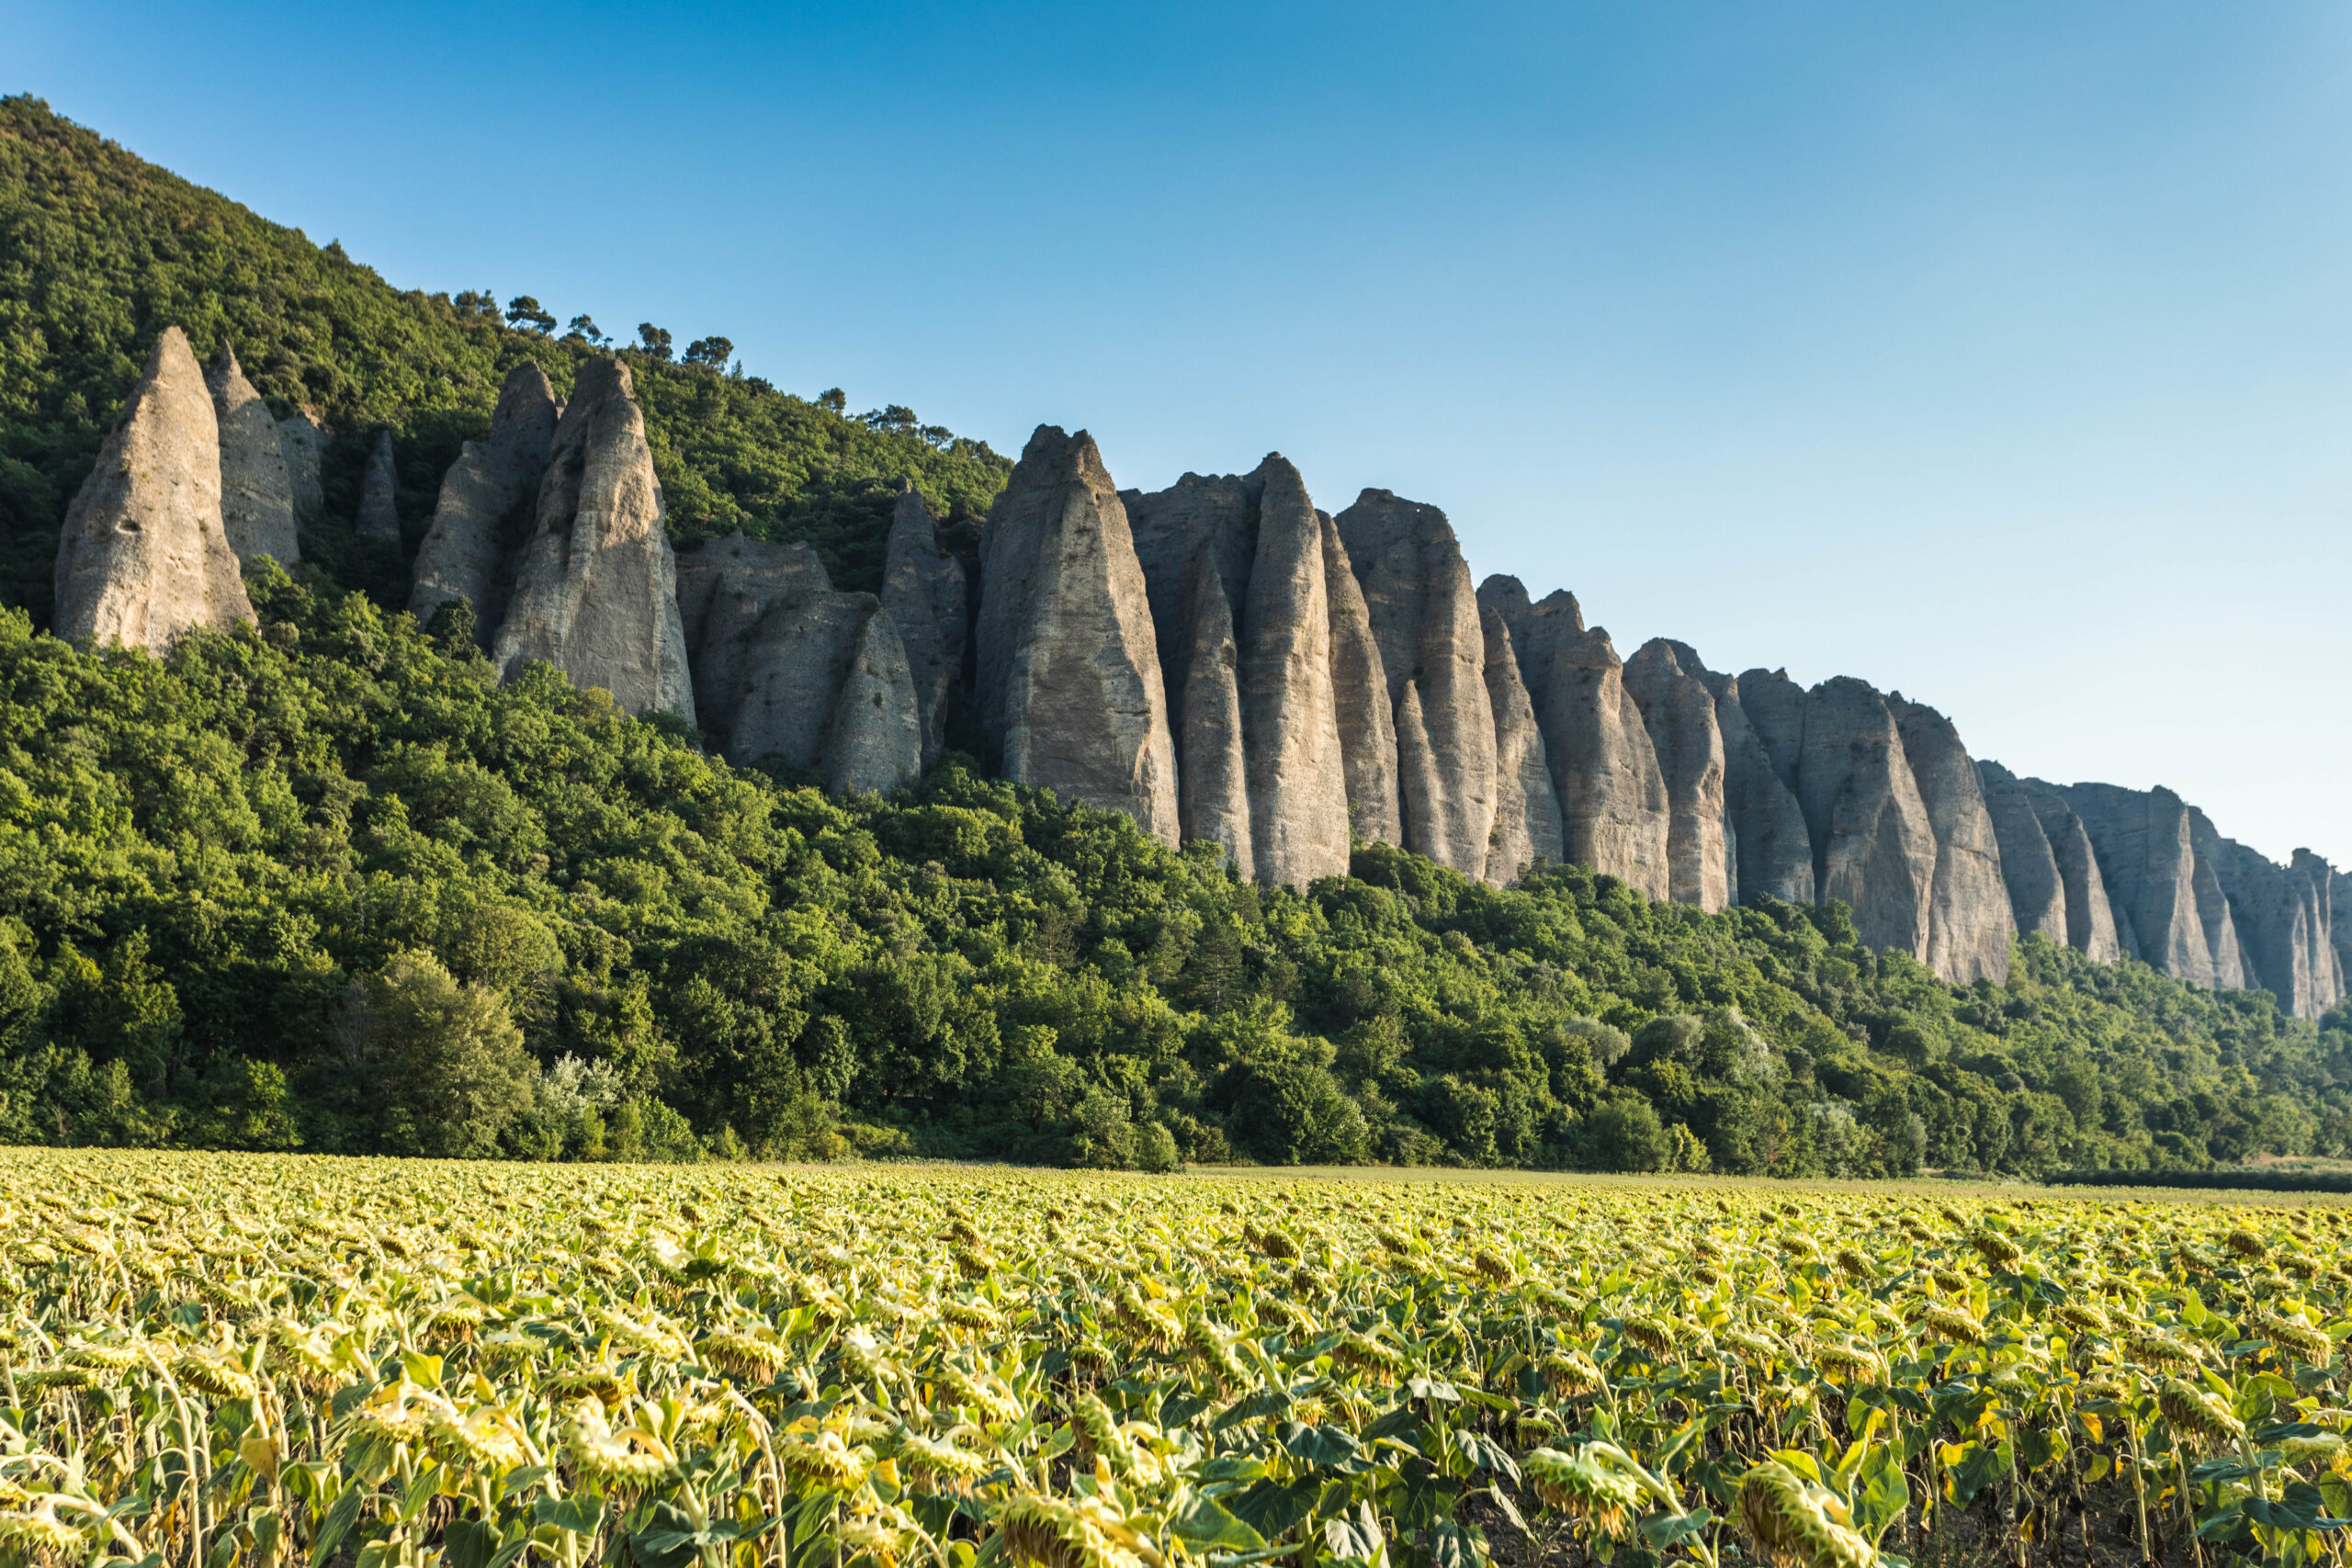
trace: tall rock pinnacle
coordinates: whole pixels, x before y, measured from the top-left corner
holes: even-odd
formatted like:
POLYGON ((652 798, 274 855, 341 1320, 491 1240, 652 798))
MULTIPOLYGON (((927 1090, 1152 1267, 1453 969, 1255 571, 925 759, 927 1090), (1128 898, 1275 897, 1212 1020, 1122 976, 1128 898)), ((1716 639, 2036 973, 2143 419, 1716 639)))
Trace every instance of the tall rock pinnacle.
POLYGON ((277 423, 277 437, 288 477, 291 502, 299 525, 317 525, 323 515, 323 496, 321 475, 326 437, 316 410, 304 404, 277 423))
POLYGON ((1180 761, 1180 814, 1184 840, 1216 843, 1243 874, 1255 876, 1256 854, 1252 835, 1245 731, 1238 677, 1240 660, 1235 624, 1222 578, 1216 570, 1201 570, 1194 575, 1195 599, 1186 621, 1191 639, 1175 668, 1183 671, 1174 699, 1177 715, 1175 740, 1180 761))
POLYGON ((1724 751, 1724 798, 1736 865, 1735 897, 1762 895, 1792 903, 1811 904, 1816 897, 1810 834, 1792 788, 1781 776, 1750 719, 1743 697, 1743 678, 1711 672, 1704 677, 1715 695, 1717 723, 1724 751))
POLYGON ((1334 699, 1352 832, 1368 842, 1402 843, 1402 824, 1397 772, 1398 747, 1385 672, 1363 592, 1332 518, 1320 514, 1327 596, 1330 617, 1334 699))
POLYGON ((1567 857, 1620 878, 1657 900, 1670 897, 1670 807, 1657 757, 1639 708, 1625 689, 1623 669, 1604 629, 1588 630, 1574 595, 1560 591, 1532 605, 1517 578, 1487 578, 1477 597, 1506 623, 1543 734, 1566 833, 1567 857))
POLYGON ((2010 942, 2016 929, 1998 838, 1973 762, 1951 722, 1932 707, 1906 702, 1898 694, 1888 698, 1888 708, 1895 716, 1905 756, 1934 836, 1937 856, 1930 897, 1926 962, 1940 977, 1962 986, 1984 977, 2003 985, 2008 976, 2010 942))
POLYGON ((1639 708, 1653 746, 1666 790, 1669 809, 1668 861, 1670 897, 1712 912, 1735 902, 1736 869, 1726 834, 1726 760, 1713 692, 1704 679, 1705 668, 1690 646, 1657 637, 1645 644, 1623 667, 1623 685, 1639 708))
POLYGON ((1566 830, 1551 776, 1545 744, 1503 619, 1494 609, 1482 607, 1485 678, 1495 719, 1498 764, 1498 807, 1485 875, 1488 882, 1505 886, 1538 858, 1556 864, 1566 859, 1566 830))
POLYGON ((981 726, 1004 777, 1131 816, 1145 831, 1172 845, 1179 838, 1176 765, 1150 607, 1124 506, 1091 436, 1040 425, 991 512, 982 539, 982 598, 978 628, 978 675, 981 726))
POLYGON ((220 438, 222 520, 228 542, 243 565, 266 554, 288 568, 300 560, 293 487, 277 423, 268 408, 243 373, 231 345, 222 342, 208 383, 213 400, 220 438))
POLYGON ((1483 876, 1496 810, 1497 775, 1494 719, 1483 673, 1484 638, 1477 603, 1455 536, 1442 510, 1369 488, 1334 521, 1361 588, 1396 715, 1404 846, 1473 877, 1483 876), (1416 693, 1428 756, 1426 763, 1404 755, 1409 742, 1401 705, 1408 683, 1416 693))
POLYGON ((469 443, 443 478, 434 517, 415 560, 410 612, 424 622, 444 604, 461 597, 472 604, 478 637, 485 647, 492 645, 503 613, 503 566, 529 524, 529 512, 549 458, 560 410, 547 376, 535 362, 515 365, 504 379, 487 435, 469 443))
POLYGON ((1996 761, 1979 761, 1975 765, 1981 791, 1998 846, 2000 863, 2015 923, 2022 935, 2039 934, 2062 946, 2069 942, 2067 889, 2055 852, 2028 795, 2017 778, 1996 761))
POLYGON ((1246 480, 1258 513, 1255 549, 1239 632, 1239 688, 1256 877, 1261 882, 1303 887, 1318 878, 1347 874, 1350 839, 1345 769, 1337 719, 1331 657, 1332 644, 1320 519, 1295 468, 1278 454, 1270 454, 1246 480))
POLYGON ((922 495, 909 482, 902 487, 888 539, 882 600, 902 640, 916 695, 923 767, 935 763, 944 750, 949 713, 962 677, 967 637, 967 589, 962 562, 940 552, 934 518, 922 495))
POLYGON ((390 430, 379 430, 363 473, 360 500, 355 520, 355 530, 360 538, 398 545, 402 536, 396 502, 398 485, 393 441, 390 430))
POLYGON ((1848 903, 1860 941, 1873 947, 1895 947, 1926 959, 1938 853, 1934 830, 1906 758, 1895 719, 1880 693, 1859 680, 1839 676, 1813 688, 1805 698, 1796 789, 1814 849, 1819 898, 1848 903))
POLYGON ((190 629, 222 629, 254 618, 221 516, 219 426, 210 392, 183 331, 166 328, 64 520, 56 567, 53 630, 62 638, 102 646, 113 642, 164 653, 190 629))
POLYGON ((492 660, 510 679, 527 660, 543 660, 563 671, 576 687, 603 687, 629 714, 666 711, 693 722, 695 709, 678 604, 675 564, 663 527, 662 501, 629 370, 617 359, 597 355, 584 363, 553 437, 549 465, 538 489, 533 529, 519 561, 514 591, 493 646, 492 660))

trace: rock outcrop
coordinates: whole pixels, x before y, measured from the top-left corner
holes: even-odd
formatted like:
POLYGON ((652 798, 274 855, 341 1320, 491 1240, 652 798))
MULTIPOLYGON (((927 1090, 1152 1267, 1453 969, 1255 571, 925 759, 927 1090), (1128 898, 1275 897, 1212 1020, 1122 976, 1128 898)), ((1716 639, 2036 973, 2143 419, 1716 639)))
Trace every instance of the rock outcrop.
POLYGON ((1736 678, 1742 712, 1755 733, 1774 773, 1792 794, 1797 788, 1799 765, 1803 755, 1807 693, 1781 670, 1749 669, 1736 678))
POLYGON ((222 343, 208 382, 214 406, 220 452, 221 515, 229 545, 244 566, 266 555, 288 568, 300 561, 293 486, 277 422, 263 399, 243 375, 230 344, 222 343))
POLYGON ((2058 868, 2066 898, 2067 942, 2097 963, 2112 963, 2124 956, 2139 956, 2126 919, 2120 921, 2087 830, 2061 789, 2040 779, 2026 778, 2016 781, 2040 822, 2058 868))
POLYGON ((2041 935, 2062 946, 2069 943, 2068 893, 2055 853, 2030 801, 2016 777, 1996 761, 1981 761, 1975 763, 1980 790, 1996 837, 2004 883, 2009 900, 2014 924, 2022 935, 2041 935))
POLYGON ((1195 597, 1185 622, 1190 638, 1176 667, 1182 671, 1174 702, 1180 776, 1180 818, 1184 840, 1216 843, 1241 874, 1253 877, 1256 866, 1238 672, 1240 660, 1236 628, 1221 575, 1205 570, 1194 575, 1195 597))
POLYGON ((1245 481, 1256 515, 1255 546, 1239 630, 1239 689, 1256 877, 1261 882, 1304 888, 1317 878, 1346 874, 1350 855, 1349 807, 1332 673, 1332 641, 1320 519, 1295 468, 1278 454, 1270 454, 1245 481))
POLYGON ((1508 626, 1494 609, 1482 607, 1485 679, 1495 720, 1498 777, 1497 811, 1487 860, 1486 879, 1503 886, 1537 860, 1557 864, 1566 859, 1566 829, 1551 778, 1547 750, 1512 646, 1508 626))
POLYGON ((528 660, 542 660, 563 671, 576 687, 605 689, 628 713, 668 712, 693 722, 695 710, 679 607, 674 558, 664 531, 662 499, 628 368, 617 359, 599 355, 583 364, 552 439, 549 463, 537 492, 533 526, 519 558, 513 592, 493 644, 492 660, 510 679, 528 660))
POLYGON ((1483 876, 1496 812, 1497 772, 1494 720, 1483 672, 1484 637, 1477 602, 1454 535, 1442 510, 1398 498, 1391 491, 1367 489, 1334 522, 1363 593, 1396 717, 1403 844, 1467 875, 1483 876), (1427 760, 1410 758, 1401 705, 1408 683, 1416 691, 1427 760))
POLYGON ((1166 491, 1122 494, 1152 610, 1178 763, 1182 836, 1221 843, 1245 873, 1261 881, 1303 886, 1318 877, 1345 874, 1349 851, 1349 796, 1335 694, 1333 635, 1323 523, 1294 467, 1275 453, 1248 477, 1186 475, 1166 491))
POLYGON ((1152 618, 1179 776, 1179 828, 1182 840, 1216 842, 1244 878, 1256 875, 1240 694, 1241 663, 1237 604, 1244 603, 1253 550, 1250 532, 1250 499, 1239 477, 1186 474, 1163 491, 1122 493, 1152 618))
POLYGON ((775 756, 793 767, 821 772, 833 791, 888 790, 916 776, 922 765, 920 698, 897 623, 875 595, 834 591, 821 563, 806 545, 750 541, 740 534, 706 542, 675 561, 681 630, 693 669, 695 710, 721 753, 741 766, 775 756))
POLYGON ((317 411, 304 404, 277 423, 277 432, 282 456, 288 470, 292 506, 299 525, 315 525, 323 516, 323 496, 321 476, 326 436, 317 411))
POLYGON ((1478 592, 1480 605, 1494 610, 1509 629, 1544 739, 1565 827, 1568 858, 1620 878, 1657 899, 1670 895, 1670 812, 1664 780, 1643 716, 1624 686, 1623 669, 1604 629, 1587 629, 1575 596, 1560 591, 1532 605, 1517 578, 1489 577, 1478 592))
POLYGON ((390 430, 379 430, 363 473, 360 498, 355 519, 355 531, 363 539, 398 545, 402 536, 397 507, 398 482, 393 443, 390 430))
POLYGON ((224 629, 254 617, 221 516, 220 434, 211 394, 184 333, 174 326, 164 333, 64 520, 56 566, 53 630, 62 639, 101 646, 117 643, 163 653, 191 629, 224 629))
POLYGON ((1904 749, 1894 716, 1879 692, 1859 680, 1839 676, 1815 687, 1805 696, 1796 793, 1813 846, 1819 899, 1849 904, 1860 940, 1874 948, 1896 947, 1926 959, 1938 857, 1936 839, 1904 749))
POLYGON ((1749 718, 1742 700, 1741 677, 1708 672, 1704 677, 1715 697, 1718 728, 1724 751, 1724 801, 1736 865, 1734 898, 1760 895, 1793 903, 1812 903, 1816 896, 1810 836, 1792 788, 1775 769, 1762 740, 1749 718))
POLYGON ((1401 844, 1403 833, 1397 771, 1397 741, 1386 676, 1362 590, 1332 518, 1320 516, 1332 649, 1332 675, 1336 719, 1341 745, 1352 834, 1368 842, 1401 844))
POLYGON ((1004 777, 1132 817, 1145 831, 1172 844, 1178 840, 1177 773, 1151 613, 1125 508, 1091 436, 1040 425, 990 513, 982 538, 982 595, 977 632, 977 676, 980 723, 994 761, 1004 777))
POLYGON ((1657 759, 1668 802, 1668 887, 1671 899, 1716 912, 1736 902, 1736 866, 1726 833, 1726 761, 1714 694, 1704 678, 1705 668, 1690 646, 1657 637, 1645 644, 1623 667, 1623 685, 1641 713, 1657 759))
POLYGON ((2298 849, 2288 865, 2280 866, 2245 846, 2217 836, 2211 850, 2214 870, 2230 903, 2246 971, 2245 984, 2271 991, 2282 1010, 2296 1017, 2319 1018, 2345 997, 2345 977, 2334 942, 2332 867, 2307 850, 2298 849))
POLYGON ((492 644, 505 607, 509 558, 523 534, 549 458, 560 409, 543 369, 528 361, 513 368, 504 379, 487 435, 468 443, 443 479, 432 523, 415 558, 410 612, 421 621, 428 620, 445 603, 464 597, 475 611, 477 636, 486 649, 492 644))
POLYGON ((967 588, 962 562, 940 550, 934 519, 922 494, 908 483, 902 485, 887 543, 882 602, 890 615, 903 645, 916 695, 922 767, 934 765, 944 749, 947 724, 964 672, 968 626, 967 588))
POLYGON ((2011 941, 2017 927, 2004 874, 2001 847, 1973 762, 1951 721, 1932 707, 1905 701, 1898 693, 1888 697, 1887 705, 1895 717, 1905 753, 1933 836, 1936 851, 1924 960, 1941 978, 1966 986, 1981 978, 2005 985, 2008 975, 2011 941))
POLYGON ((2109 894, 2120 943, 2126 951, 2175 977, 2205 987, 2213 985, 2213 952, 2199 908, 2195 856, 2188 809, 2176 794, 2165 789, 2143 792, 2097 783, 2066 786, 2062 795, 2086 829, 2109 894))

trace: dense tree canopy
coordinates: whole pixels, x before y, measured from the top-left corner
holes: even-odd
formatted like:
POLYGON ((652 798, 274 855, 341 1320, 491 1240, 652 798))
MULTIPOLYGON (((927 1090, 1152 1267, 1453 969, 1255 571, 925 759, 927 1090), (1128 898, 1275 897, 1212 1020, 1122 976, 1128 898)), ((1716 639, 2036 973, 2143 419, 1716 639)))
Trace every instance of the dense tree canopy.
POLYGON ((1843 910, 1772 904, 1710 916, 1567 866, 1498 891, 1384 845, 1359 848, 1351 875, 1297 892, 1244 885, 1202 849, 1172 852, 1113 816, 981 778, 956 758, 899 798, 841 801, 700 755, 666 726, 630 720, 544 669, 503 686, 468 641, 271 571, 254 580, 258 629, 191 638, 171 658, 76 652, 13 614, 0 623, 0 1137, 377 1151, 595 1156, 888 1149, 1109 1164, 1242 1157, 1817 1173, 2209 1163, 2257 1151, 2342 1153, 2351 1140, 2352 1011, 2317 1024, 2282 1018, 2267 992, 2199 992, 2133 963, 2104 969, 2038 939, 2020 943, 2010 984, 1951 987, 1906 956, 1860 948, 1843 910))

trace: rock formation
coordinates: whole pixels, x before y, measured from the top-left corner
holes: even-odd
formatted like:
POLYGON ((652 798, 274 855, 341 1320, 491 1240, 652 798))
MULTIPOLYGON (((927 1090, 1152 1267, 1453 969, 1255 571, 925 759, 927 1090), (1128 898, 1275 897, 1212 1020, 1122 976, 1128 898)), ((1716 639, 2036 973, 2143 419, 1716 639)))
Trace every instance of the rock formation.
POLYGON ((2005 985, 2008 975, 2011 941, 2017 928, 2004 875, 2001 847, 1973 763, 1953 725, 1940 712, 1893 694, 1886 705, 1896 719, 1904 750, 1934 839, 1936 854, 1929 904, 1925 961, 1938 975, 1955 984, 1969 985, 1981 978, 2005 985))
POLYGON ((396 502, 398 486, 393 443, 390 430, 379 430, 374 442, 363 475, 360 499, 355 520, 355 530, 361 538, 397 545, 402 536, 396 502))
POLYGON ((1809 831, 1792 789, 1778 773, 1742 702, 1740 677, 1710 672, 1703 676, 1714 694, 1718 727, 1724 751, 1724 802, 1736 871, 1733 880, 1735 898, 1761 895, 1793 903, 1812 903, 1816 896, 1809 831))
POLYGON ((1252 834, 1244 725, 1239 688, 1239 650, 1235 625, 1221 577, 1212 570, 1196 575, 1194 602, 1188 619, 1191 641, 1183 651, 1179 716, 1174 739, 1180 761, 1180 818, 1184 840, 1216 843, 1243 876, 1254 876, 1257 862, 1252 834))
POLYGON ((292 506, 299 524, 305 525, 316 525, 324 514, 321 472, 326 439, 317 411, 304 404, 277 423, 277 435, 288 477, 292 506))
POLYGON ((2015 776, 1996 762, 1983 760, 1975 764, 1981 794, 1996 837, 2000 864, 2015 925, 2022 935, 2041 935, 2061 946, 2069 942, 2068 892, 2055 853, 2030 801, 2015 776))
POLYGON ((2215 836, 2211 851, 2214 871, 2231 906, 2246 972, 2243 984, 2270 990, 2282 1009, 2293 1016, 2313 1018, 2324 1013, 2345 997, 2345 977, 2334 940, 2332 867, 2307 850, 2298 849, 2288 865, 2281 867, 2244 845, 2215 836))
POLYGON ((1670 813, 1664 780, 1641 710, 1624 689, 1623 670, 1604 629, 1587 629, 1575 596, 1561 591, 1532 605, 1517 578, 1491 577, 1478 590, 1480 605, 1494 610, 1508 627, 1543 737, 1565 826, 1568 858, 1620 878, 1657 899, 1669 897, 1670 813))
POLYGON ((886 792, 915 778, 922 765, 923 739, 921 707, 909 660, 893 617, 873 596, 862 596, 872 605, 855 641, 847 671, 837 695, 822 757, 828 790, 834 794, 886 792))
POLYGON ((1239 477, 1187 474, 1164 491, 1122 491, 1152 617, 1179 778, 1179 823, 1182 840, 1216 842, 1245 878, 1256 875, 1241 690, 1241 651, 1235 604, 1245 602, 1253 550, 1250 532, 1250 496, 1239 477))
POLYGON ((1644 645, 1623 669, 1625 689, 1642 713, 1665 786, 1669 813, 1668 851, 1669 897, 1712 912, 1735 903, 1736 869, 1726 837, 1726 760, 1713 692, 1703 678, 1704 667, 1689 646, 1657 637, 1644 645))
POLYGON ((164 333, 64 520, 56 567, 53 630, 64 639, 101 646, 116 643, 163 653, 190 629, 222 629, 254 618, 220 513, 220 446, 212 397, 185 334, 174 326, 164 333))
POLYGON ((1478 605, 1457 542, 1442 511, 1368 488, 1334 522, 1361 589, 1397 718, 1403 845, 1471 876, 1482 876, 1496 809, 1497 772, 1494 720, 1483 674, 1484 637, 1478 605), (1429 756, 1426 764, 1404 755, 1408 743, 1400 707, 1408 682, 1416 689, 1429 756))
POLYGON ((836 592, 814 553, 805 545, 750 541, 740 534, 705 543, 678 558, 675 567, 681 631, 694 671, 694 708, 723 755, 741 766, 776 756, 793 767, 821 772, 832 790, 888 790, 916 776, 922 764, 920 699, 897 623, 874 594, 836 592))
POLYGON ((1496 819, 1487 853, 1486 877, 1498 886, 1508 885, 1537 859, 1555 864, 1567 859, 1565 826, 1551 777, 1548 755, 1505 623, 1495 610, 1482 606, 1484 673, 1495 721, 1498 778, 1496 819))
POLYGON ((1354 835, 1368 842, 1401 844, 1403 832, 1397 773, 1397 743, 1386 677, 1363 592, 1333 519, 1320 515, 1327 596, 1329 610, 1335 714, 1341 747, 1351 821, 1354 835))
POLYGON ((1275 453, 1247 477, 1186 475, 1166 491, 1123 494, 1153 615, 1180 775, 1180 814, 1184 839, 1217 841, 1256 880, 1303 886, 1318 877, 1345 874, 1349 852, 1349 799, 1335 690, 1332 622, 1322 521, 1294 467, 1275 453))
POLYGON ((968 615, 967 584, 962 562, 940 551, 934 519, 922 496, 909 483, 903 484, 888 539, 882 598, 904 647, 916 695, 922 767, 935 764, 944 748, 948 718, 964 672, 968 615))
POLYGON ((492 660, 510 679, 528 660, 542 660, 563 671, 576 687, 606 689, 628 713, 668 712, 693 722, 695 711, 679 608, 674 561, 664 530, 662 495, 628 368, 617 359, 599 355, 584 363, 553 436, 549 464, 538 489, 533 527, 519 558, 513 592, 493 645, 492 660))
POLYGON ((1860 680, 1839 676, 1815 687, 1805 696, 1796 793, 1812 840, 1819 899, 1848 903, 1860 941, 1874 948, 1895 947, 1926 958, 1938 856, 1937 840, 1906 758, 1895 717, 1880 694, 1860 680))
POLYGON ((2195 857, 2188 809, 2176 794, 2165 789, 2142 792, 2093 782, 2064 788, 2063 797, 2085 827, 2109 894, 2120 941, 2126 950, 2177 978, 2210 987, 2213 983, 2213 952, 2199 908, 2195 857))
POLYGON ((1238 680, 1256 877, 1261 882, 1304 887, 1317 878, 1346 874, 1350 855, 1350 825, 1343 754, 1337 725, 1330 623, 1320 518, 1295 467, 1278 454, 1270 454, 1245 481, 1257 516, 1255 547, 1239 631, 1238 680))
POLYGON ((560 409, 545 372, 528 361, 514 367, 504 379, 488 434, 480 441, 469 441, 442 480, 434 517, 415 561, 410 611, 420 621, 427 621, 443 604, 461 597, 475 610, 477 636, 485 647, 492 646, 504 610, 506 564, 522 533, 549 459, 560 409))
POLYGON ((2126 920, 2120 922, 2087 830, 2068 802, 2064 791, 2041 780, 2028 778, 2016 781, 2040 823, 2057 865, 2066 898, 2066 942, 2096 963, 2112 963, 2124 956, 2139 956, 2126 920))
POLYGON ((978 697, 983 733, 1001 775, 1099 807, 1124 811, 1146 831, 1173 845, 1179 835, 1176 768, 1150 608, 1124 506, 1091 436, 1040 425, 991 512, 982 536, 982 595, 977 632, 978 697))
POLYGON ((1798 767, 1803 754, 1807 693, 1781 670, 1750 669, 1736 679, 1743 713, 1756 735, 1774 773, 1792 794, 1797 789, 1798 767))
POLYGON ((264 400, 243 375, 230 344, 222 343, 208 382, 214 406, 220 449, 221 511, 226 537, 243 565, 266 555, 288 568, 300 560, 293 488, 277 423, 264 400))

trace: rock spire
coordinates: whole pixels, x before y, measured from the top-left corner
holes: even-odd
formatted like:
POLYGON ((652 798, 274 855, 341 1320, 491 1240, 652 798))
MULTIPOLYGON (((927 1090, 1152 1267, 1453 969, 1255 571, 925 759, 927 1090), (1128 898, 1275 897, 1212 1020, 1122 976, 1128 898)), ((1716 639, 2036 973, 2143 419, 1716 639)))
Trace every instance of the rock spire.
POLYGON ((536 363, 526 361, 508 371, 486 435, 468 443, 443 479, 433 520, 414 563, 410 611, 421 621, 429 619, 443 604, 464 597, 475 610, 477 635, 485 647, 492 645, 504 611, 509 560, 531 521, 530 511, 549 459, 560 409, 546 374, 536 363))
POLYGON ((355 520, 355 531, 362 539, 396 545, 401 541, 401 528, 397 508, 398 481, 392 434, 388 428, 378 432, 363 473, 360 499, 355 520))
POLYGON ((1070 799, 1130 815, 1144 831, 1173 845, 1179 837, 1176 766, 1150 608, 1124 506, 1091 436, 1041 425, 1029 442, 983 533, 981 604, 976 633, 978 713, 992 761, 1009 780, 1052 789, 1070 799))
POLYGON ((254 618, 221 517, 220 430, 210 390, 183 331, 174 326, 164 331, 65 518, 56 566, 54 631, 70 641, 166 651, 188 630, 226 628, 254 618))
POLYGON ((1670 898, 1713 912, 1736 901, 1736 871, 1727 832, 1726 758, 1714 694, 1704 679, 1705 668, 1690 646, 1657 637, 1645 644, 1623 667, 1623 686, 1641 712, 1659 768, 1668 805, 1668 858, 1670 898))
POLYGON ((963 563, 940 550, 934 518, 923 497, 909 483, 902 484, 887 542, 882 602, 901 638, 915 692, 922 767, 935 764, 944 750, 950 715, 964 675, 968 626, 967 591, 963 563))
POLYGON ((663 528, 662 500, 628 367, 616 358, 599 355, 585 361, 553 434, 549 464, 538 488, 533 526, 517 564, 514 587, 493 645, 492 660, 510 679, 528 660, 542 660, 563 671, 575 686, 604 688, 628 713, 666 712, 693 722, 695 711, 678 604, 674 559, 663 528))
POLYGON ((222 342, 208 381, 219 430, 222 521, 229 545, 244 566, 265 555, 289 568, 300 560, 293 485, 276 420, 257 391, 245 378, 230 344, 222 342))

